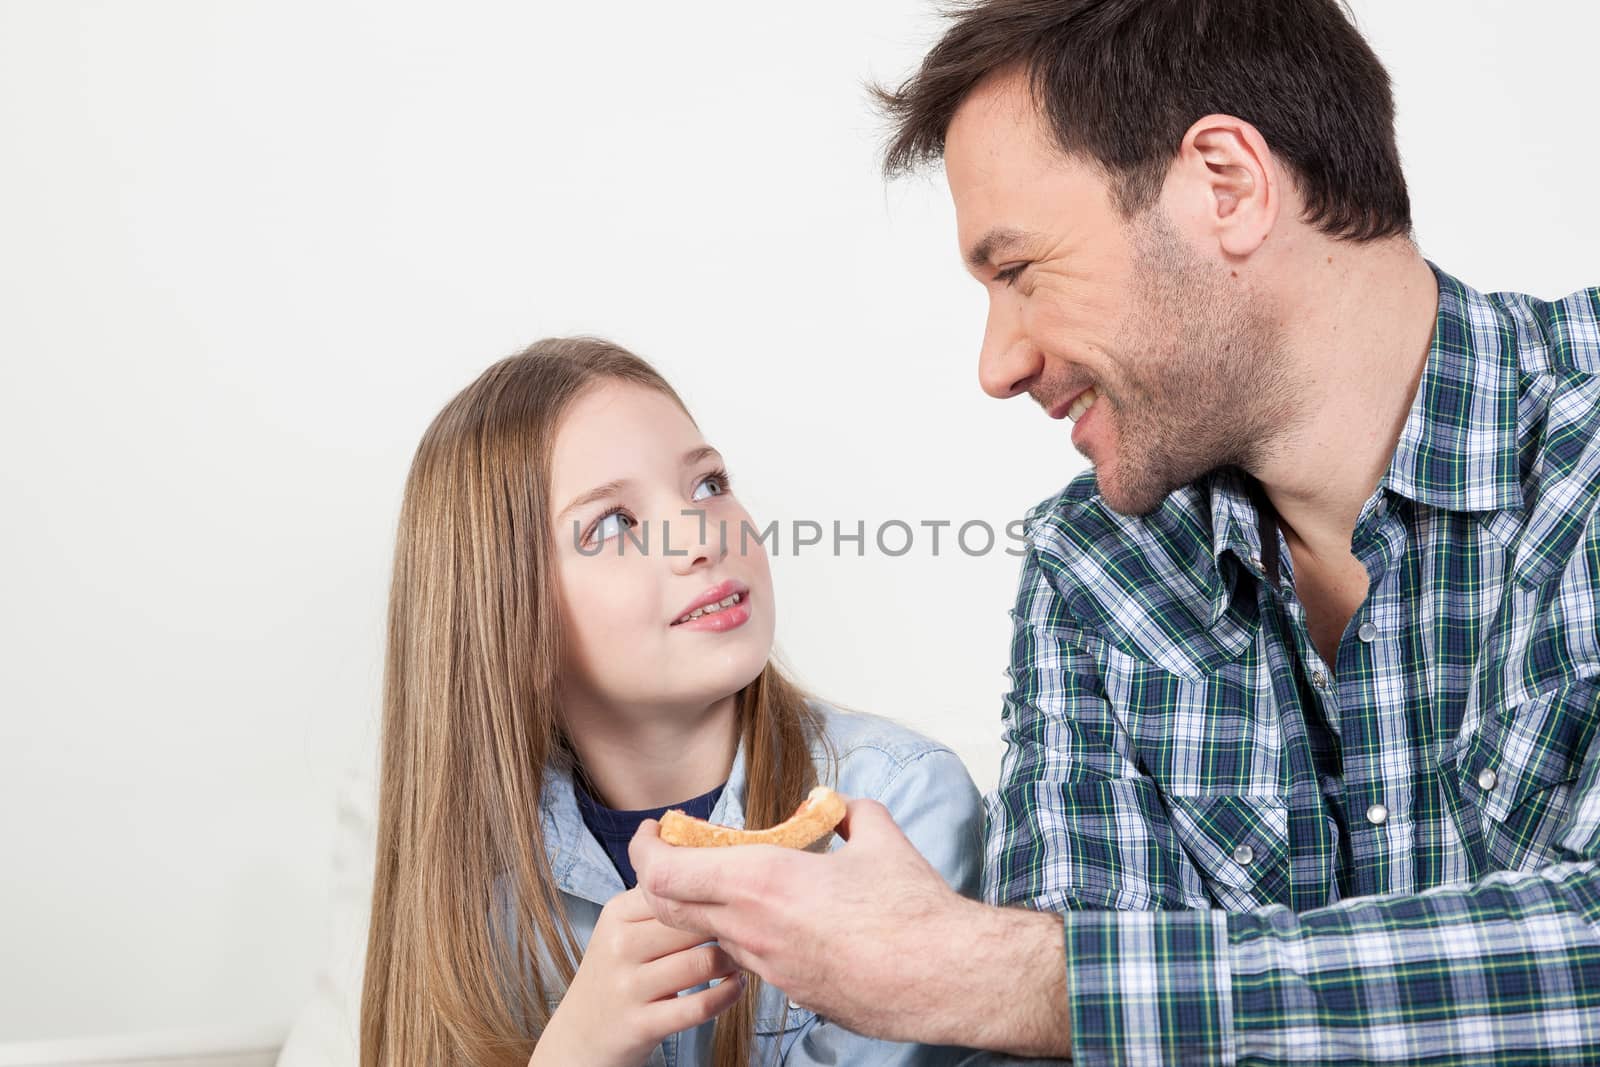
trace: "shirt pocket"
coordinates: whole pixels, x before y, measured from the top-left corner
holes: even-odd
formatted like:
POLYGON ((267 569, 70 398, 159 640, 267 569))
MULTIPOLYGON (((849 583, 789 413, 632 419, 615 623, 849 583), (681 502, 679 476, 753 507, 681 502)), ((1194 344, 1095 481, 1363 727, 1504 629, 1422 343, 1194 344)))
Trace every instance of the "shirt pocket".
POLYGON ((1291 888, 1289 854, 1289 797, 1274 794, 1232 795, 1166 796, 1172 830, 1200 876, 1206 894, 1217 908, 1242 912, 1273 903, 1291 904, 1291 888))
POLYGON ((1490 870, 1527 870, 1556 860, 1554 840, 1568 821, 1572 795, 1600 714, 1600 680, 1583 677, 1534 696, 1498 714, 1485 716, 1459 747, 1453 776, 1464 808, 1460 828, 1472 854, 1490 870))

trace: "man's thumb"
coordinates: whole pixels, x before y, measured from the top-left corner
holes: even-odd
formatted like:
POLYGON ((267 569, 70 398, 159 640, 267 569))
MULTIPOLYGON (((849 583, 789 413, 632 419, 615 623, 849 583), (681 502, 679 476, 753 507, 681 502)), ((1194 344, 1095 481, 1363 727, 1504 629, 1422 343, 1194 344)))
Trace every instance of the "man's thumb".
POLYGON ((878 837, 886 833, 897 833, 897 828, 888 810, 880 802, 864 799, 852 799, 847 801, 845 818, 837 825, 836 831, 840 837, 848 841, 878 837))

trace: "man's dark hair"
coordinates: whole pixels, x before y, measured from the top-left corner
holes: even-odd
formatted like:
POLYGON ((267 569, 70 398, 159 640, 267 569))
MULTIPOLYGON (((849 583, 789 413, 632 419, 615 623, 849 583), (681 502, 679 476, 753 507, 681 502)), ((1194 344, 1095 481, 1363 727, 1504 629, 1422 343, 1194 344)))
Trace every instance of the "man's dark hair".
POLYGON ((1410 206, 1394 134, 1392 94, 1388 74, 1336 0, 971 0, 950 10, 951 24, 917 70, 897 91, 874 86, 873 93, 894 126, 884 159, 889 177, 942 158, 950 119, 981 79, 1006 69, 1024 70, 1060 150, 1098 164, 1111 181, 1114 198, 1126 218, 1153 205, 1188 127, 1208 113, 1230 114, 1252 124, 1291 172, 1305 205, 1305 220, 1330 236, 1360 241, 1411 233, 1410 206))

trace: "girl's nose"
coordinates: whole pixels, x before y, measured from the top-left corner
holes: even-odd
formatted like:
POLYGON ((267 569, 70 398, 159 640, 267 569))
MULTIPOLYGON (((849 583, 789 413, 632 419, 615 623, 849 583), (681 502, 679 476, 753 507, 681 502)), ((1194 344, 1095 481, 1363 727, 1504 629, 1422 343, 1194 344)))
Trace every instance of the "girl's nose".
POLYGON ((683 574, 719 562, 727 555, 727 533, 720 522, 712 520, 704 510, 685 510, 676 520, 670 520, 664 551, 669 555, 675 572, 683 574))

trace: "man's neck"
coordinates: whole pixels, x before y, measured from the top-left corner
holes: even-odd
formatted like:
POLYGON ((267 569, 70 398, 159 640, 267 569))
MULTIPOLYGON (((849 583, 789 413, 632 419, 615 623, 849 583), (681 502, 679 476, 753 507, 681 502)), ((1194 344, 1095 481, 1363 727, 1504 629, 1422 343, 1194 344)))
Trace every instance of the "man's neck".
POLYGON ((634 709, 624 714, 569 701, 566 709, 570 739, 591 789, 602 804, 618 810, 646 810, 674 804, 705 794, 728 780, 738 742, 736 695, 731 695, 700 711, 653 709, 646 714, 634 709))
POLYGON ((1284 338, 1294 371, 1306 390, 1297 421, 1249 469, 1260 482, 1288 535, 1315 559, 1332 563, 1349 558, 1351 538, 1359 513, 1387 470, 1411 406, 1431 344, 1438 304, 1437 280, 1421 254, 1406 240, 1387 240, 1363 246, 1317 241, 1295 253, 1314 264, 1311 270, 1285 274, 1303 279, 1297 288, 1279 294, 1285 311, 1284 338))

